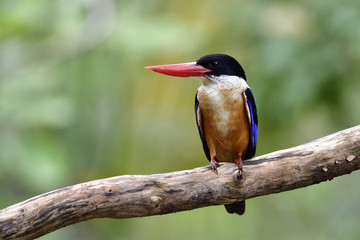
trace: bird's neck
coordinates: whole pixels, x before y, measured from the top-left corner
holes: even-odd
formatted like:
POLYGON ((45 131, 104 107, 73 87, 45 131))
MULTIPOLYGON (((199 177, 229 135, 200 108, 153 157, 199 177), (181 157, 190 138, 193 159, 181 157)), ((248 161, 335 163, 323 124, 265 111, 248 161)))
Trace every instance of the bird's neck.
POLYGON ((230 91, 234 91, 238 92, 238 91, 242 92, 248 88, 250 88, 249 87, 244 79, 237 76, 231 76, 224 75, 220 76, 210 76, 206 78, 201 79, 202 83, 202 86, 198 89, 207 92, 212 92, 216 91, 217 92, 230 91))

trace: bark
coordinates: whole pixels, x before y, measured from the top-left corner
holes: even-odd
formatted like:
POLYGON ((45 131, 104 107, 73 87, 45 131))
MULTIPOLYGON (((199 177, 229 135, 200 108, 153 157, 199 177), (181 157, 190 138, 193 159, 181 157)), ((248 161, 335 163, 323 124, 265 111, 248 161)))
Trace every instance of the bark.
POLYGON ((242 200, 303 187, 329 180, 341 175, 350 173, 360 168, 360 125, 299 146, 264 155, 245 161, 241 179, 237 178, 238 171, 234 164, 228 163, 221 163, 218 169, 218 176, 214 174, 208 166, 182 171, 161 174, 147 175, 125 175, 83 183, 55 190, 32 198, 4 209, 0 211, 0 239, 33 239, 68 225, 95 218, 127 218, 166 214, 208 206, 232 203, 242 200))

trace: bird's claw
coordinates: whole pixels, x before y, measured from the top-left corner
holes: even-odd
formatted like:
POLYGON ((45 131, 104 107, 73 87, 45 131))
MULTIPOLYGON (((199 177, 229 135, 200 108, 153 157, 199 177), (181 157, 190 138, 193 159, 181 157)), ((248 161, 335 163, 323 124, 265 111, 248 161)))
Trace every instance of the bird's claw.
POLYGON ((216 160, 215 159, 215 155, 212 155, 211 158, 210 163, 212 171, 217 175, 218 174, 217 167, 220 166, 216 160))
POLYGON ((238 171, 237 178, 240 179, 242 178, 242 174, 243 166, 242 162, 241 153, 240 154, 239 152, 238 157, 237 159, 234 159, 234 162, 237 167, 238 167, 238 171))
POLYGON ((237 177, 238 180, 241 180, 242 178, 242 170, 239 169, 236 177, 237 177))

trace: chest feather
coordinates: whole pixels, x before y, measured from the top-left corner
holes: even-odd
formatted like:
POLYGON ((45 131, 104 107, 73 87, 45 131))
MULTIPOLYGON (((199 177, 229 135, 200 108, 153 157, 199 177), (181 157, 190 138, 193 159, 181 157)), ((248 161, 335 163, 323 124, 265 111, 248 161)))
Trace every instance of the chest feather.
POLYGON ((204 127, 215 129, 216 128, 217 132, 222 135, 226 135, 230 132, 236 130, 247 121, 247 117, 244 94, 243 94, 247 86, 239 85, 230 87, 225 85, 215 84, 217 85, 209 87, 205 86, 200 87, 198 91, 198 98, 203 117, 203 121, 204 127))

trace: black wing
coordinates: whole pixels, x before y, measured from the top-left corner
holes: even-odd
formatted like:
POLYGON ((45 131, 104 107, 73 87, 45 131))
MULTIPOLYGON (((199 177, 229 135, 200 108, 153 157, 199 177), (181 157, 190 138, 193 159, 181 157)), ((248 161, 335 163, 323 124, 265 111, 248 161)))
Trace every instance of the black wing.
POLYGON ((195 112, 196 122, 198 130, 201 140, 204 152, 206 156, 209 161, 211 160, 210 156, 210 152, 206 141, 202 124, 202 116, 201 111, 197 97, 197 93, 196 92, 195 101, 195 112))

